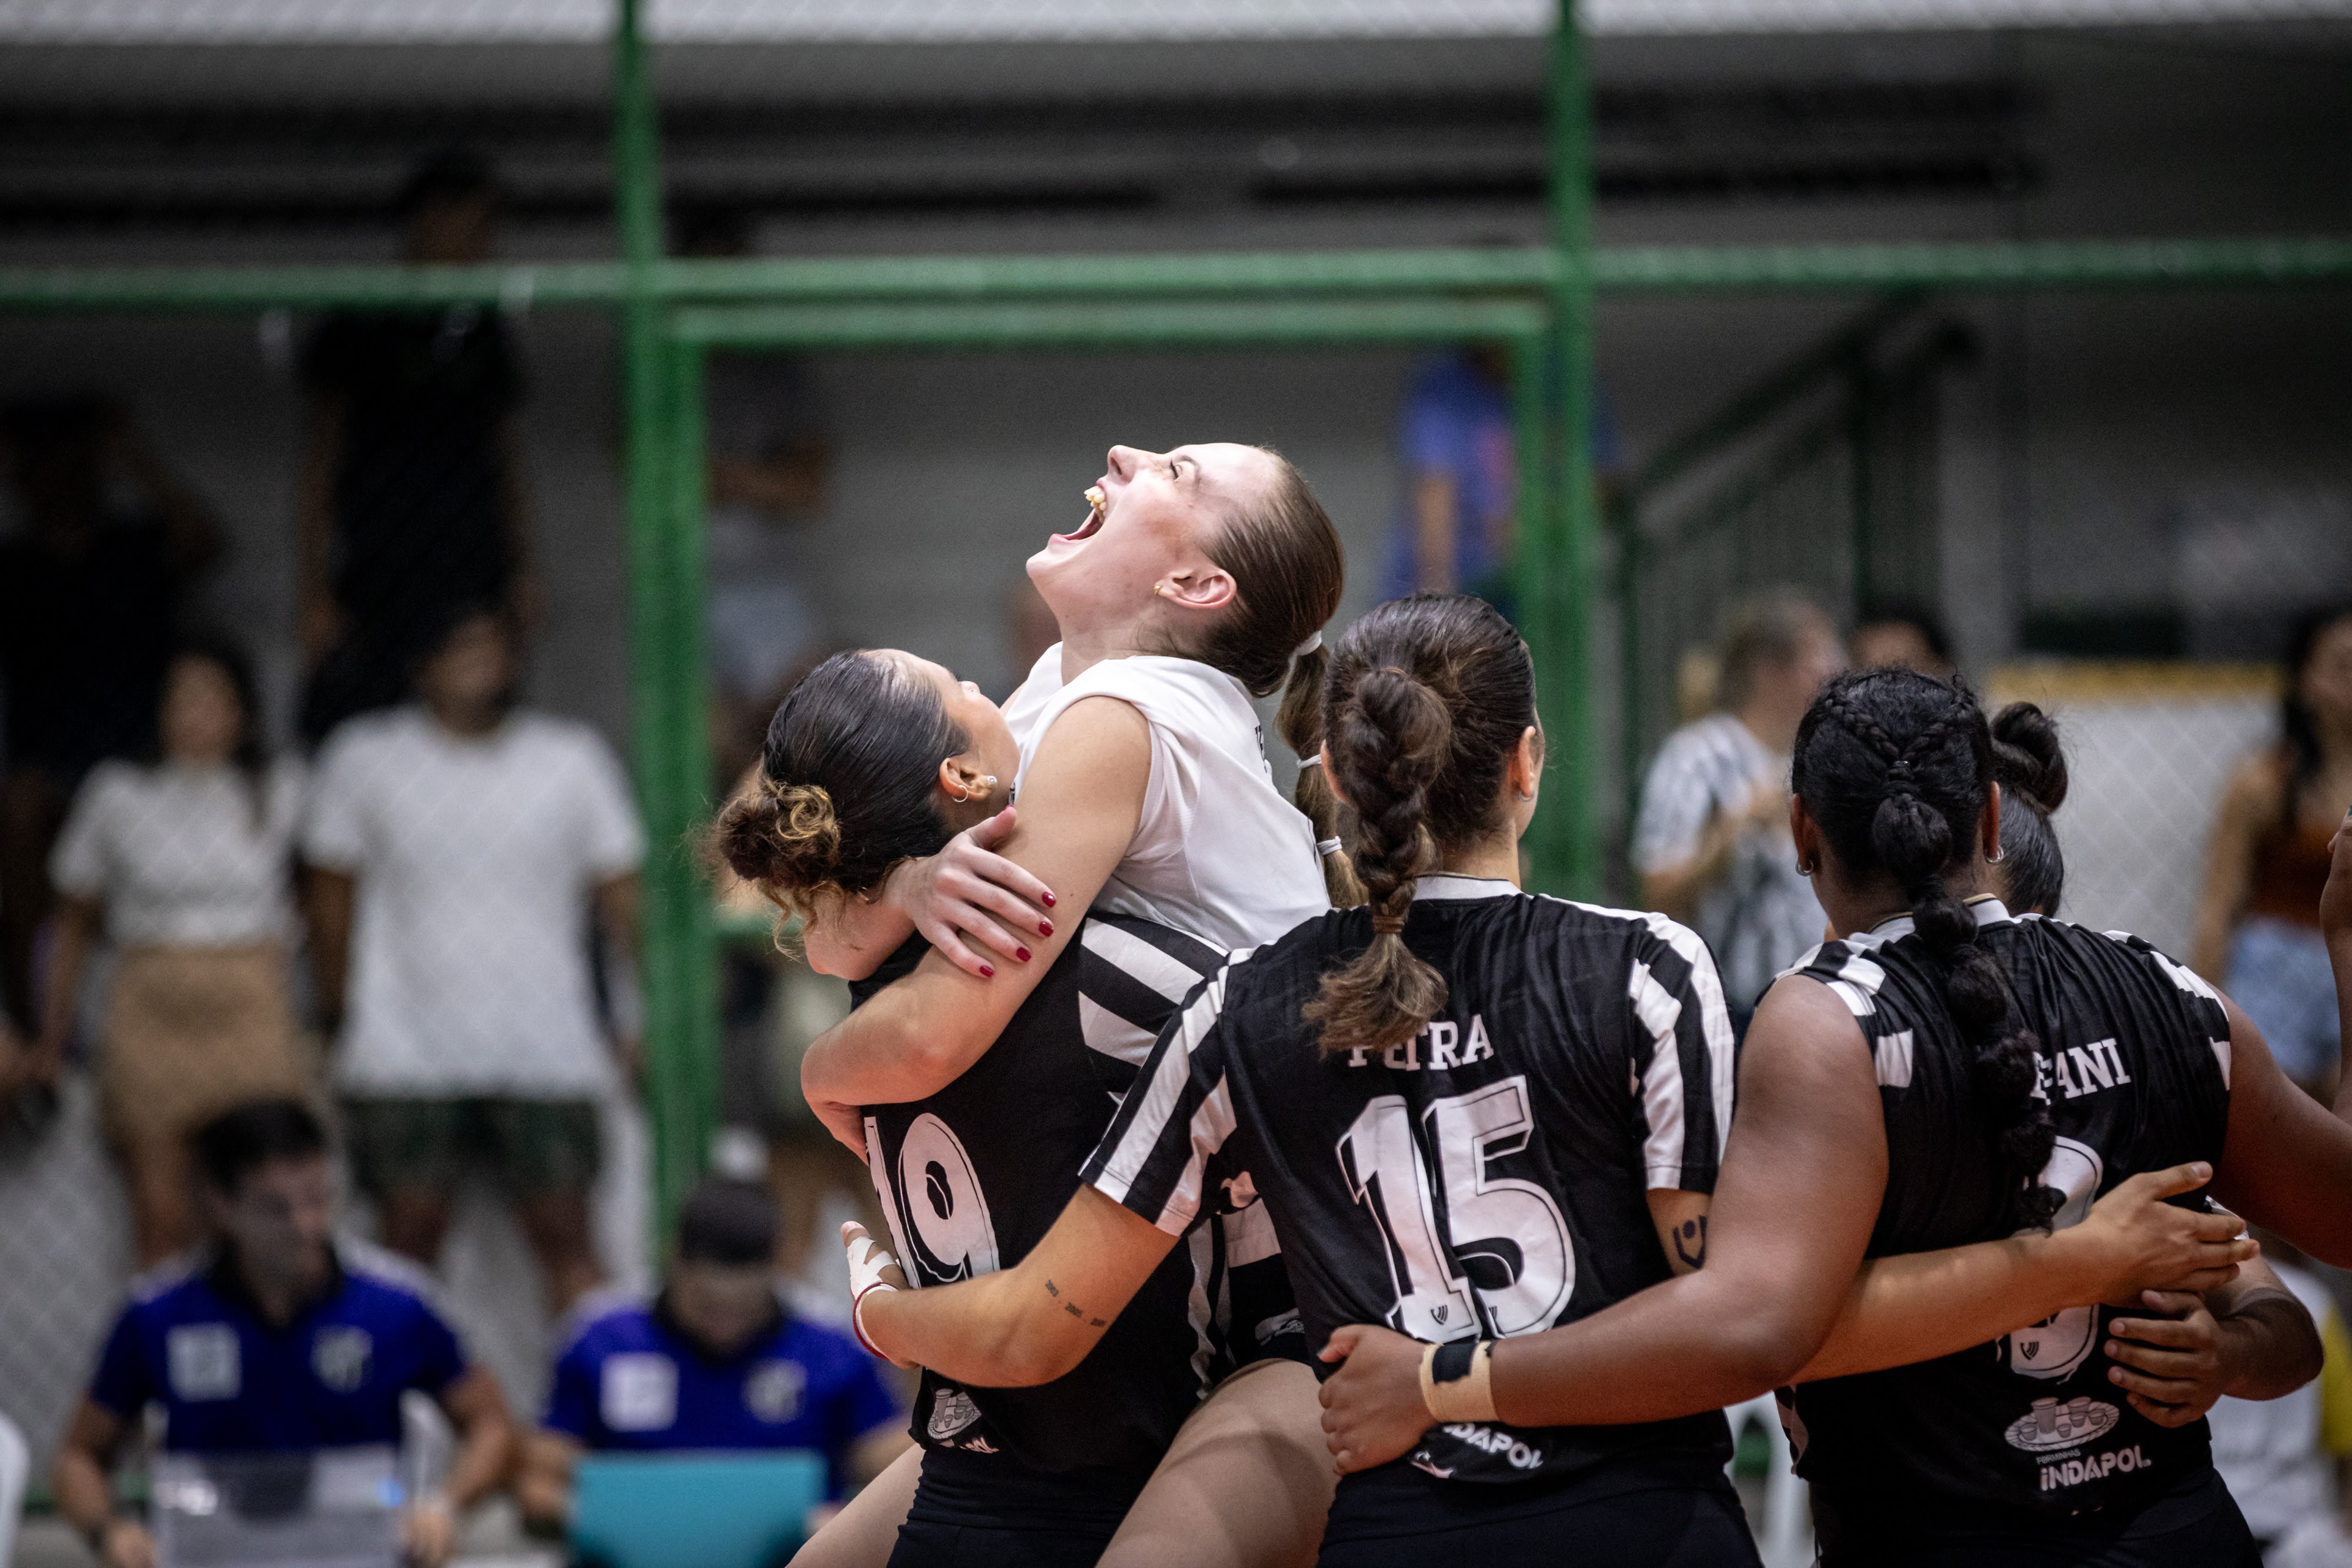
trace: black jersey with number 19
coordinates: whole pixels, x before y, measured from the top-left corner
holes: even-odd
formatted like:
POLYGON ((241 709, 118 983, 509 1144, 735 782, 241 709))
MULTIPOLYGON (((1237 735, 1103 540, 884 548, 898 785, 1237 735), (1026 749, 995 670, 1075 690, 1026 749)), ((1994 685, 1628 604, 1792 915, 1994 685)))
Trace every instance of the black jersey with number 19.
MULTIPOLYGON (((1251 1171, 1278 1237, 1313 1348, 1345 1323, 1381 1323, 1428 1343, 1536 1333, 1599 1311, 1671 1274, 1645 1197, 1650 1188, 1711 1191, 1733 1103, 1733 1039, 1714 963, 1696 936, 1661 916, 1618 913, 1521 894, 1508 883, 1433 875, 1420 879, 1403 940, 1449 980, 1446 1007, 1415 1038, 1388 1051, 1324 1053, 1302 1013, 1327 969, 1370 938, 1368 910, 1338 911, 1227 964, 1167 1028, 1085 1174, 1100 1190, 1165 1230, 1183 1235, 1213 1197, 1214 1160, 1223 1154, 1251 1171)), ((1433 1428, 1406 1462, 1433 1476, 1474 1484, 1563 1477, 1621 1457, 1674 1455, 1718 1467, 1730 1451, 1724 1418, 1712 1414, 1644 1425, 1528 1429, 1493 1424, 1433 1428)))
MULTIPOLYGON (((1999 1515, 2026 1521, 2107 1510, 2121 1516, 2196 1479, 2210 1467, 2206 1422, 2169 1429, 2143 1418, 2111 1383, 2103 1347, 2105 1308, 2077 1308, 1977 1349, 1908 1366, 1798 1386, 1790 1428, 1819 1512, 1897 1529, 1956 1514, 1979 1526, 1999 1515)), ((2140 939, 2033 916, 2013 919, 1997 900, 1974 902, 1980 942, 2001 961, 2016 1009, 2042 1040, 2040 1087, 2059 1134, 2042 1180, 2065 1195, 2054 1225, 2078 1223, 2097 1197, 2132 1175, 2197 1159, 2219 1162, 2228 1113, 2229 1023, 2217 996, 2202 980, 2140 939)), ((1944 1002, 1942 974, 1906 916, 1814 951, 1790 971, 1826 983, 1854 1016, 1874 1057, 1890 1163, 1870 1255, 1932 1250, 2002 1237, 2002 1203, 1970 1081, 1970 1056, 1944 1002)))
MULTIPOLYGON (((1150 922, 1095 914, 1054 964, 989 1051, 951 1084, 922 1101, 866 1107, 869 1166, 897 1253, 913 1287, 947 1283, 1015 1264, 1050 1228, 1079 1184, 1079 1171, 1163 1022, 1225 956, 1221 950, 1150 922)), ((928 1450, 1002 1457, 1026 1470, 1049 1475, 1117 1474, 1095 1486, 1108 1499, 1122 1484, 1139 1485, 1205 1391, 1232 1368, 1269 1354, 1304 1359, 1283 1264, 1263 1214, 1229 1201, 1188 1252, 1172 1253, 1081 1364, 1068 1375, 1034 1388, 969 1389, 924 1371, 914 1406, 914 1434, 928 1450)), ((929 945, 913 937, 851 993, 859 1005, 917 965, 929 945)))

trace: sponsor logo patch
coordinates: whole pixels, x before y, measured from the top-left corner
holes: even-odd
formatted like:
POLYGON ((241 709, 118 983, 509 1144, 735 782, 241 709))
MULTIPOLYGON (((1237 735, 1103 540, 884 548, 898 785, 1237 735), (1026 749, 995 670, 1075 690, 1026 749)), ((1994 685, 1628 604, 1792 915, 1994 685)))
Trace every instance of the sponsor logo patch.
POLYGON ((363 1329, 352 1325, 322 1330, 313 1339, 311 1360, 314 1374, 324 1386, 338 1393, 350 1394, 360 1388, 366 1379, 373 1351, 372 1336, 363 1329))
POLYGON ((2034 1400, 2029 1412, 2006 1428, 2006 1440, 2013 1447, 2028 1452, 2047 1452, 2076 1447, 2093 1440, 2113 1428, 2120 1419, 2119 1407, 2084 1396, 2061 1403, 2053 1397, 2034 1400))

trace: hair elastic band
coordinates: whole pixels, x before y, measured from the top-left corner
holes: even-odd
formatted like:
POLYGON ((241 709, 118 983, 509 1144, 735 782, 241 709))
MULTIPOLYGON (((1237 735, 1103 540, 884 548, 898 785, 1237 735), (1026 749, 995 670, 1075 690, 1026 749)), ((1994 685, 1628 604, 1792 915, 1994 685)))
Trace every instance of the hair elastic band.
POLYGON ((1402 934, 1407 918, 1403 915, 1393 915, 1383 914, 1375 914, 1370 920, 1375 936, 1398 936, 1402 934))
POLYGON ((1304 656, 1318 650, 1322 645, 1322 631, 1318 628, 1294 650, 1294 659, 1304 656))
POLYGON ((1318 751, 1297 758, 1297 766, 1300 771, 1322 766, 1322 754, 1318 751))
POLYGON ((1318 856, 1328 856, 1339 852, 1343 846, 1341 839, 1335 837, 1318 841, 1317 845, 1318 856))

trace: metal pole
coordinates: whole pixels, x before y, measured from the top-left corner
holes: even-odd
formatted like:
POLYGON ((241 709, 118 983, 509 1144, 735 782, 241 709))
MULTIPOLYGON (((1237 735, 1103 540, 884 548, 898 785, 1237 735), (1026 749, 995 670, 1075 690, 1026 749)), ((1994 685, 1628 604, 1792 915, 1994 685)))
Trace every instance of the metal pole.
POLYGON ((1549 506, 1533 509, 1550 538, 1530 560, 1532 581, 1526 622, 1537 656, 1549 747, 1559 763, 1534 849, 1537 884, 1591 898, 1600 894, 1601 867, 1594 797, 1600 777, 1592 745, 1592 696, 1588 643, 1592 610, 1591 563, 1598 500, 1593 466, 1592 156, 1590 90, 1577 0, 1559 0, 1551 58, 1551 233, 1555 251, 1553 402, 1558 414, 1546 465, 1558 482, 1549 506))
POLYGON ((617 0, 613 83, 615 218, 623 259, 620 332, 624 476, 627 540, 634 772, 651 844, 645 873, 644 974, 647 1105, 655 1145, 654 1223, 657 1247, 705 1151, 694 1142, 687 997, 695 958, 690 910, 693 873, 679 852, 689 807, 681 789, 678 718, 683 673, 676 654, 680 583, 670 542, 667 401, 656 274, 661 253, 658 126, 642 33, 642 0, 617 0))

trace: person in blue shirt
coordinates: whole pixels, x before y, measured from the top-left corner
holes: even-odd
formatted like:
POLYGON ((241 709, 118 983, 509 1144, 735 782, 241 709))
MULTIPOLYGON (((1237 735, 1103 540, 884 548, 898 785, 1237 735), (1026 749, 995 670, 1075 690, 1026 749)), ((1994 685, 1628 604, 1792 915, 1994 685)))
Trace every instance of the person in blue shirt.
MULTIPOLYGON (((1514 413, 1508 353, 1500 345, 1483 345, 1431 355, 1416 365, 1406 392, 1399 428, 1405 504, 1385 564, 1381 597, 1385 600, 1423 592, 1470 592, 1512 616, 1515 599, 1511 576, 1517 507, 1514 413)), ((1616 437, 1606 410, 1596 394, 1591 430, 1595 466, 1606 480, 1617 465, 1616 437)))
POLYGON ((446 1561, 457 1513, 498 1485, 514 1451, 514 1430, 495 1375, 471 1361, 415 1272, 378 1251, 337 1239, 337 1200, 322 1124, 305 1104, 273 1098, 240 1104, 201 1127, 194 1141, 214 1243, 205 1250, 142 1279, 117 1321, 54 1466, 53 1483, 58 1511, 83 1532, 107 1568, 152 1568, 154 1542, 141 1521, 116 1512, 109 1476, 119 1448, 151 1406, 162 1406, 165 1450, 203 1454, 300 1451, 401 1442, 401 1396, 413 1388, 435 1399, 455 1426, 460 1443, 443 1487, 410 1501, 404 1526, 410 1558, 425 1568, 446 1561))
POLYGON ((700 1182, 681 1205, 675 1253, 662 1291, 653 1299, 584 1304, 556 1364, 542 1429, 527 1439, 518 1494, 527 1520, 541 1527, 559 1527, 569 1512, 573 1463, 582 1453, 804 1448, 826 1457, 832 1499, 879 1473, 909 1445, 903 1406, 882 1384, 876 1361, 844 1333, 799 1320, 786 1311, 776 1291, 777 1206, 764 1186, 715 1176, 700 1182))

